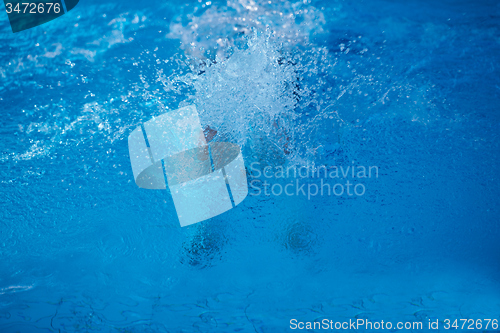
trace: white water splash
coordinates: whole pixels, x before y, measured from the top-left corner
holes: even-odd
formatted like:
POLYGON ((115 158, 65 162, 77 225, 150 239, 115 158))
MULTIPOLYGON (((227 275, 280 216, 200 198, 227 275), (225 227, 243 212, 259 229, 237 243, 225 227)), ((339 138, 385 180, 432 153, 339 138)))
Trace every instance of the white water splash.
POLYGON ((214 64, 209 64, 204 73, 194 77, 192 84, 196 91, 192 101, 197 105, 203 123, 218 131, 222 140, 229 140, 238 144, 243 147, 249 157, 254 154, 272 153, 275 158, 282 158, 289 153, 291 135, 290 126, 296 116, 295 109, 297 102, 294 92, 294 82, 296 75, 292 67, 283 61, 284 57, 268 35, 262 34, 255 34, 248 41, 247 49, 237 49, 232 56, 214 64))

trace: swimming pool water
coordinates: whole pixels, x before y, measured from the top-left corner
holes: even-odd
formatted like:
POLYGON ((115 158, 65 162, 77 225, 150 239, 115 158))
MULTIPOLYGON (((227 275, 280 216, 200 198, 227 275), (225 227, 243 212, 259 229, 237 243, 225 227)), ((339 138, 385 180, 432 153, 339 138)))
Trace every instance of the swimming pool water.
MULTIPOLYGON (((83 0, 70 13, 41 26, 13 35, 5 14, 0 23, 1 178, 0 243, 0 332, 290 332, 290 321, 369 319, 373 321, 421 321, 466 318, 500 319, 500 199, 499 174, 500 140, 500 5, 495 1, 304 1, 226 1, 110 2, 83 0), (367 189, 363 196, 249 195, 239 206, 207 221, 181 228, 169 192, 140 190, 134 183, 128 154, 127 137, 137 126, 155 116, 189 104, 196 104, 202 124, 217 130, 216 140, 236 143, 242 147, 250 181, 256 178, 249 165, 272 166, 378 166, 378 176, 359 180, 367 189)), ((297 179, 271 179, 283 186, 297 179)), ((299 179, 304 184, 319 183, 319 179, 299 179)))

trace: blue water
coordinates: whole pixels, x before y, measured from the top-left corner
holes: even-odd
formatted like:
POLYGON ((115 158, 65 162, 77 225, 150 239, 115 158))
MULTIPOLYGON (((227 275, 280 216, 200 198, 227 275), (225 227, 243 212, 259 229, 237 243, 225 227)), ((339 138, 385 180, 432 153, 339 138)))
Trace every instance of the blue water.
MULTIPOLYGON (((75 9, 55 21, 13 35, 6 15, 0 15, 0 95, 1 107, 0 146, 0 332, 290 332, 290 319, 305 321, 364 319, 407 322, 437 320, 454 319, 500 319, 500 4, 496 1, 266 1, 157 2, 81 0, 75 9), (181 229, 169 192, 140 189, 135 185, 128 156, 127 137, 133 129, 155 116, 194 102, 203 124, 218 130, 217 139, 240 144, 248 169, 251 163, 274 167, 311 165, 378 166, 379 176, 361 180, 367 190, 363 196, 248 196, 238 207, 209 220, 181 229)), ((278 179, 273 182, 285 185, 291 179, 278 179)), ((319 179, 303 179, 306 185, 319 179)), ((256 178, 249 170, 249 182, 256 178)))

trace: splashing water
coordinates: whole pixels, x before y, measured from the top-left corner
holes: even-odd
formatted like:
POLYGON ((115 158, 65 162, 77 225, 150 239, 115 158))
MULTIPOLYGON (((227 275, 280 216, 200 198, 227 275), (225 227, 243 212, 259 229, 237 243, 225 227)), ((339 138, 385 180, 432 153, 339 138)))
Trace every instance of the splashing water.
POLYGON ((309 52, 304 52, 300 48, 292 49, 287 48, 280 42, 284 39, 269 31, 263 32, 255 31, 246 38, 247 45, 235 49, 231 55, 223 59, 216 57, 215 61, 190 58, 192 71, 199 74, 189 74, 180 79, 194 91, 182 105, 192 103, 197 105, 203 123, 218 132, 216 140, 235 142, 242 146, 247 162, 257 161, 264 164, 304 164, 308 161, 314 161, 319 154, 318 149, 326 147, 334 150, 339 147, 340 126, 346 124, 332 107, 333 103, 327 104, 332 91, 326 89, 326 81, 311 78, 311 73, 325 73, 334 68, 335 64, 324 48, 313 49, 309 52))
MULTIPOLYGON (((191 71, 188 75, 171 76, 162 79, 166 92, 171 94, 172 82, 182 82, 191 92, 182 104, 196 103, 204 124, 218 131, 219 135, 217 139, 230 140, 242 146, 247 161, 258 161, 265 164, 287 163, 304 165, 309 162, 331 162, 334 158, 351 159, 353 154, 348 137, 351 129, 381 110, 391 97, 421 100, 426 103, 425 96, 429 87, 416 88, 405 81, 390 83, 395 79, 374 74, 374 67, 382 67, 378 57, 367 62, 369 69, 359 62, 370 49, 362 40, 362 36, 341 40, 338 49, 317 46, 312 40, 314 36, 322 36, 325 21, 323 13, 306 1, 293 3, 277 4, 264 1, 230 1, 225 5, 212 6, 199 14, 197 9, 188 16, 189 21, 172 23, 168 37, 180 40, 191 71)), ((423 116, 420 108, 411 106, 399 112, 423 116)))
MULTIPOLYGON (((147 16, 125 13, 118 15, 109 22, 122 37, 119 43, 103 43, 94 37, 88 42, 89 48, 78 48, 78 53, 68 53, 59 43, 51 56, 53 62, 65 57, 64 73, 80 80, 81 91, 72 92, 73 100, 82 100, 81 105, 67 105, 66 99, 25 111, 34 122, 19 129, 31 144, 21 153, 3 153, 2 160, 22 160, 50 156, 55 147, 71 147, 101 137, 102 141, 111 142, 125 138, 129 130, 151 117, 190 103, 196 104, 204 125, 217 130, 218 135, 214 140, 229 140, 242 146, 247 162, 256 160, 266 163, 305 163, 340 156, 349 150, 347 137, 351 128, 380 110, 380 106, 386 104, 390 95, 409 96, 413 99, 421 98, 425 103, 426 86, 416 89, 404 81, 391 84, 392 78, 376 77, 371 67, 381 66, 377 59, 358 63, 370 47, 361 40, 361 36, 342 41, 338 50, 316 45, 313 40, 317 36, 323 36, 325 20, 323 12, 306 1, 280 3, 242 0, 237 2, 215 3, 203 10, 197 7, 187 15, 187 23, 180 20, 171 23, 167 38, 181 41, 180 49, 185 52, 162 57, 158 47, 142 49, 139 55, 119 58, 109 69, 119 73, 125 65, 129 74, 114 84, 114 90, 103 93, 92 81, 100 78, 97 71, 90 80, 88 74, 78 74, 87 68, 78 69, 87 61, 92 65, 96 57, 88 58, 89 52, 95 55, 111 52, 116 45, 132 43, 133 38, 124 35, 140 28, 147 16), (43 113, 43 109, 56 109, 57 120, 43 113), (91 91, 83 89, 90 84, 91 91)), ((65 42, 78 45, 77 40, 65 42)), ((334 5, 337 13, 341 5, 334 5)))
POLYGON ((312 158, 324 137, 314 137, 315 129, 328 127, 333 145, 338 143, 338 130, 333 128, 333 123, 341 121, 334 109, 327 109, 326 101, 330 98, 325 86, 328 82, 314 79, 313 74, 329 72, 335 65, 335 60, 330 58, 325 48, 316 48, 310 41, 310 37, 323 33, 324 14, 306 1, 279 4, 266 1, 228 1, 226 5, 215 5, 198 14, 196 9, 189 17, 189 23, 177 22, 172 23, 168 37, 181 40, 181 45, 187 57, 193 74, 161 80, 165 86, 171 86, 172 80, 178 80, 191 87, 193 92, 183 104, 196 103, 204 124, 218 131, 217 139, 234 141, 242 147, 247 162, 258 161, 265 164, 303 163, 312 158), (323 97, 317 94, 322 90, 323 97))
POLYGON ((193 86, 196 92, 192 99, 198 107, 202 121, 221 133, 220 139, 234 141, 244 148, 249 158, 251 154, 261 154, 266 150, 271 150, 277 159, 281 159, 290 152, 291 123, 295 117, 295 108, 297 104, 295 83, 296 77, 292 66, 283 61, 283 57, 268 36, 255 34, 248 41, 248 47, 244 49, 238 49, 227 59, 221 60, 214 64, 209 64, 203 73, 194 77, 193 86))

